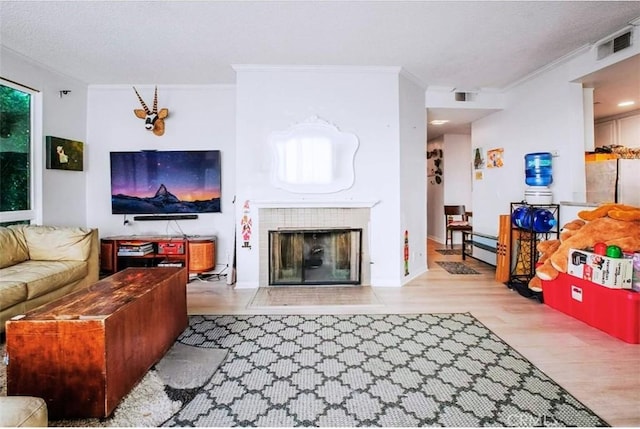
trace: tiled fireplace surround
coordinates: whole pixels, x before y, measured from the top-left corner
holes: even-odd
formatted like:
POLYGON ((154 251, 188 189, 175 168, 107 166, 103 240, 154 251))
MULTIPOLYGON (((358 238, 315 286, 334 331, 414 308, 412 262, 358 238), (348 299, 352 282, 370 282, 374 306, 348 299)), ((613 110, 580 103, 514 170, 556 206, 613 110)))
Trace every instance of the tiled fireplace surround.
POLYGON ((316 229, 339 228, 362 228, 362 252, 361 259, 362 263, 361 280, 362 285, 369 285, 371 281, 369 238, 370 207, 306 207, 302 208, 262 207, 259 211, 259 229, 258 233, 259 243, 259 286, 267 286, 269 282, 269 241, 268 237, 269 231, 294 228, 311 230, 316 229))

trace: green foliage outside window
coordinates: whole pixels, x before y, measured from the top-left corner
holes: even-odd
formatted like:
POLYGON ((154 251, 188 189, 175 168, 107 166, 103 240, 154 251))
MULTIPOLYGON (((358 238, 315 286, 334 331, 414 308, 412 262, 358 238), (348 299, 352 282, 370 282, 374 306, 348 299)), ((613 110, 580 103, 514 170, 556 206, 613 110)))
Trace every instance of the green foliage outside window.
POLYGON ((30 184, 31 170, 30 159, 31 145, 30 141, 31 117, 31 94, 0 84, 0 211, 30 210, 30 184))

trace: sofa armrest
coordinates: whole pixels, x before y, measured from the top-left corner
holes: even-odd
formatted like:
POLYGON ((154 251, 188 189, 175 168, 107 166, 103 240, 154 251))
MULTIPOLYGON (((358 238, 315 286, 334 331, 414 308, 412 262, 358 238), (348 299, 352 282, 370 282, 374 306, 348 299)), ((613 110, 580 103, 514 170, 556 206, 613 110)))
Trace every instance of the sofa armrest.
POLYGON ((88 260, 88 269, 87 280, 89 285, 94 283, 98 281, 100 268, 99 263, 100 249, 100 245, 99 234, 98 229, 94 228, 91 231, 91 239, 90 252, 88 260))

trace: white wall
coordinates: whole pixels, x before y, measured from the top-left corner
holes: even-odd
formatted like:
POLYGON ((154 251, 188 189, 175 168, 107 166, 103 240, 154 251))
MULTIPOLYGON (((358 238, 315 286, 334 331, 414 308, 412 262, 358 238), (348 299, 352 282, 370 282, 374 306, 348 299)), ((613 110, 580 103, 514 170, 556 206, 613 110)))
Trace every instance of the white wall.
POLYGON ((474 180, 473 206, 483 208, 474 212, 474 229, 489 234, 497 235, 500 214, 508 214, 510 209, 509 203, 523 200, 525 191, 524 156, 528 153, 558 151, 559 156, 553 159, 553 183, 550 187, 554 195, 554 202, 575 200, 580 198, 579 193, 573 193, 572 189, 578 190, 579 184, 577 178, 582 177, 582 190, 584 194, 584 144, 583 123, 577 120, 572 111, 582 112, 582 92, 580 84, 571 84, 555 70, 508 93, 509 108, 473 123, 473 146, 483 148, 485 155, 492 148, 504 148, 503 158, 504 168, 484 168, 484 180, 474 180))
MULTIPOLYGON (((474 182, 473 200, 474 214, 474 229, 485 233, 497 235, 499 214, 509 214, 510 202, 523 201, 525 188, 524 157, 527 153, 535 152, 558 151, 558 157, 553 157, 553 182, 551 186, 554 196, 554 203, 568 201, 581 203, 585 201, 585 172, 584 163, 585 141, 585 123, 582 86, 576 80, 592 72, 633 55, 640 53, 640 43, 635 43, 632 47, 597 62, 594 53, 590 50, 535 76, 506 92, 506 109, 472 123, 473 147, 483 147, 485 153, 490 148, 504 147, 504 168, 485 169, 484 180, 474 182)), ((560 212, 561 224, 565 217, 560 212)))
MULTIPOLYGON (((445 226, 443 211, 445 191, 444 186, 444 181, 438 184, 433 176, 425 177, 427 185, 427 236, 431 239, 441 243, 445 242, 444 230, 445 226)), ((444 135, 428 142, 427 145, 427 152, 435 150, 443 150, 444 140, 444 135)), ((430 164, 426 159, 425 164, 430 164)), ((429 170, 426 174, 432 174, 429 170)), ((427 167, 429 169, 434 167, 427 167)))
POLYGON ((40 144, 35 148, 35 165, 37 174, 35 187, 37 200, 40 210, 34 223, 67 226, 87 226, 86 213, 87 201, 86 196, 87 152, 90 148, 86 136, 87 87, 84 83, 41 67, 30 60, 2 47, 0 53, 2 60, 2 77, 40 91, 39 97, 42 101, 42 111, 37 113, 40 118, 39 129, 33 130, 40 144), (85 146, 84 171, 48 170, 45 166, 45 142, 44 137, 49 135, 84 142, 85 146), (60 97, 60 90, 70 90, 70 94, 60 97))
POLYGON ((444 156, 443 165, 443 176, 445 192, 444 205, 465 205, 468 211, 473 209, 471 196, 472 188, 472 184, 471 180, 472 176, 472 159, 471 136, 463 134, 445 134, 443 137, 444 142, 443 147, 444 156))
MULTIPOLYGON (((371 283, 376 286, 400 286, 402 279, 398 274, 400 265, 399 239, 401 232, 399 178, 400 159, 399 138, 399 68, 321 67, 264 67, 238 66, 236 115, 237 147, 236 189, 239 202, 267 200, 280 201, 304 200, 345 201, 380 201, 371 210, 371 283), (355 183, 350 189, 324 195, 296 194, 272 187, 269 179, 270 155, 267 144, 269 133, 281 131, 314 115, 334 124, 342 131, 355 134, 359 140, 359 147, 355 157, 355 183)), ((251 248, 238 248, 238 287, 258 287, 259 260, 258 245, 251 248)), ((254 230, 258 230, 258 210, 254 208, 251 212, 254 230)), ((242 217, 242 205, 236 207, 236 220, 242 217)), ((424 103, 419 110, 424 114, 424 103)))
MULTIPOLYGON (((443 153, 442 176, 442 184, 437 184, 432 177, 427 178, 428 193, 428 237, 440 243, 446 243, 446 233, 444 211, 444 205, 465 205, 466 210, 473 211, 472 196, 471 136, 463 134, 447 134, 428 142, 427 150, 441 149, 443 153)), ((461 244, 461 233, 453 235, 454 244, 461 244)))
MULTIPOLYGON (((465 205, 466 211, 473 211, 472 192, 472 158, 471 135, 457 134, 445 134, 443 147, 444 155, 443 181, 444 185, 444 205, 465 205)), ((461 233, 455 233, 453 239, 456 244, 461 244, 461 233)), ((444 208, 442 207, 440 213, 443 224, 444 222, 444 208)), ((444 225, 441 233, 445 233, 444 225)))
MULTIPOLYGON (((403 284, 423 273, 427 270, 426 234, 426 215, 427 203, 425 151, 426 131, 426 118, 424 110, 425 98, 424 88, 412 79, 400 74, 400 110, 399 114, 400 130, 400 163, 398 167, 399 173, 401 232, 408 231, 409 250, 408 273, 406 275, 402 259, 398 262, 400 269, 399 274, 403 280, 403 284)), ((404 255, 403 240, 399 235, 400 241, 398 248, 399 255, 404 255)))
MULTIPOLYGON (((233 249, 233 229, 235 174, 235 87, 226 85, 207 86, 158 86, 158 108, 169 108, 169 116, 165 121, 165 135, 157 136, 144 128, 144 121, 134 116, 133 109, 141 107, 131 86, 90 86, 88 96, 88 130, 87 139, 90 144, 86 159, 87 169, 87 198, 90 202, 87 212, 87 224, 100 229, 100 236, 142 234, 217 235, 216 264, 227 264, 233 249), (124 215, 111 215, 110 167, 109 156, 110 151, 134 151, 139 150, 221 150, 222 186, 221 213, 199 214, 198 220, 166 221, 133 221, 133 216, 126 217, 132 222, 129 226, 123 225, 124 215)), ((135 85, 148 106, 152 104, 154 87, 149 85, 135 85)))

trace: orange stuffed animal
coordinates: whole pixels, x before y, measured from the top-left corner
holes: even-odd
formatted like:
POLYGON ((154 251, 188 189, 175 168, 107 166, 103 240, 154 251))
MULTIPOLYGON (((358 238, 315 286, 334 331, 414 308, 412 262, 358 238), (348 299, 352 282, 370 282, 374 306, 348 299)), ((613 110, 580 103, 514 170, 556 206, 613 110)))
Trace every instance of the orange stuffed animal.
POLYGON ((595 209, 582 211, 578 213, 579 218, 564 225, 560 233, 560 240, 548 240, 538 243, 537 250, 541 253, 538 261, 543 263, 536 268, 536 277, 531 279, 529 286, 532 290, 541 291, 540 279, 545 280, 554 280, 560 272, 566 273, 568 264, 568 254, 570 248, 586 250, 592 248, 595 243, 602 242, 608 245, 618 245, 625 251, 631 252, 640 250, 640 208, 621 204, 603 204, 595 209))

